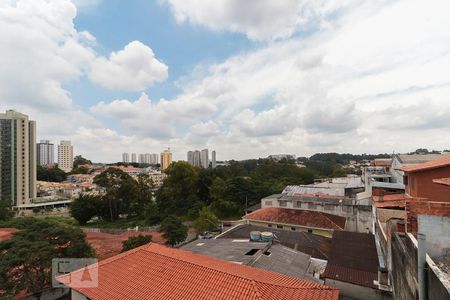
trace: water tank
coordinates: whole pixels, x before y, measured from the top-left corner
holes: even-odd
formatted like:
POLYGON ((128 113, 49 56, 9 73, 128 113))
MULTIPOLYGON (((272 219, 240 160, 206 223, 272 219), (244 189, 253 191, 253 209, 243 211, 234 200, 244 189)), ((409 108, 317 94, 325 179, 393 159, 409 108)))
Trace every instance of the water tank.
POLYGON ((253 241, 260 241, 261 239, 261 232, 259 231, 251 231, 250 234, 250 240, 253 241))
POLYGON ((261 240, 267 242, 271 242, 273 239, 273 233, 271 232, 262 232, 261 235, 261 240))

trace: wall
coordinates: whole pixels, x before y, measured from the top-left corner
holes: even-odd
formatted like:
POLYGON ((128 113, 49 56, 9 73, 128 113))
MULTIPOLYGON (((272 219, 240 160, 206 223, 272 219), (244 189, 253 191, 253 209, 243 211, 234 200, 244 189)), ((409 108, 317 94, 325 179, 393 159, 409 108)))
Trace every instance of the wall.
POLYGON ((372 228, 372 222, 373 218, 371 206, 365 205, 360 205, 348 204, 353 201, 350 199, 344 199, 341 204, 338 200, 331 203, 327 199, 315 198, 308 200, 308 198, 303 199, 295 197, 295 200, 278 200, 275 198, 270 198, 262 199, 261 204, 262 208, 269 207, 276 207, 298 209, 309 210, 327 213, 340 216, 347 218, 345 229, 347 231, 366 233, 370 232, 372 228), (271 202, 273 205, 267 205, 267 202, 271 202), (295 204, 299 202, 299 206, 295 204), (279 205, 284 202, 285 204, 279 205))
POLYGON ((301 226, 296 226, 288 225, 280 223, 269 222, 255 221, 249 220, 249 223, 256 226, 268 227, 273 228, 277 228, 277 225, 282 226, 282 228, 278 228, 288 231, 293 231, 290 227, 295 227, 296 228, 295 232, 309 232, 318 235, 331 238, 333 230, 317 229, 310 228, 301 226), (269 226, 271 225, 272 227, 269 226))
POLYGON ((72 289, 71 292, 71 300, 85 300, 90 299, 88 298, 82 294, 72 289))
MULTIPOLYGON (((418 284, 417 261, 417 247, 415 239, 411 234, 395 233, 392 240, 392 282, 394 299, 405 300, 418 299, 418 284)), ((450 299, 450 283, 448 279, 432 260, 427 254, 426 276, 428 299, 432 300, 437 299, 450 299)))
POLYGON ((406 202, 407 222, 407 231, 416 234, 418 230, 418 226, 417 217, 419 215, 429 215, 450 217, 450 202, 440 202, 420 201, 412 200, 406 202))
POLYGON ((337 288, 340 290, 339 293, 340 299, 348 299, 375 300, 388 300, 392 299, 391 295, 382 291, 374 289, 353 284, 349 283, 326 278, 325 280, 325 284, 331 287, 337 288))
POLYGON ((428 170, 420 172, 408 173, 408 183, 406 187, 406 191, 410 196, 415 197, 422 197, 427 198, 431 201, 446 202, 450 202, 450 187, 438 184, 433 183, 432 179, 445 178, 450 176, 450 166, 437 169, 428 170))
POLYGON ((450 218, 448 217, 427 215, 419 215, 418 218, 419 232, 425 234, 426 238, 425 243, 426 251, 431 258, 437 258, 441 257, 446 256, 450 253, 450 218))

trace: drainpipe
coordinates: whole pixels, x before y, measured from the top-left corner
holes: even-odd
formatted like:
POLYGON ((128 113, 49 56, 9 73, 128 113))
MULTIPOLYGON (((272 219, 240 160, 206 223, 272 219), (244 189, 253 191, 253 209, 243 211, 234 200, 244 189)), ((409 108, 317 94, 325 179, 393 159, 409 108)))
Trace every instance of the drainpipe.
POLYGON ((419 294, 419 300, 427 300, 426 278, 425 270, 426 262, 426 254, 425 245, 426 235, 422 233, 418 233, 417 235, 418 245, 418 272, 419 294))

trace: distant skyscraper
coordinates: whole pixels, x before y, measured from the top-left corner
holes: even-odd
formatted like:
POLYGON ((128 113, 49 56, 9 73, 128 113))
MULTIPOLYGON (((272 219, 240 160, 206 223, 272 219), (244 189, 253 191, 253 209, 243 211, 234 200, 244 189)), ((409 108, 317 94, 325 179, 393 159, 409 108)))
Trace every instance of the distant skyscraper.
POLYGON ((214 149, 212 152, 212 168, 216 168, 216 152, 214 149))
POLYGON ((138 157, 138 163, 145 163, 145 154, 139 154, 138 157))
POLYGON ((192 151, 188 151, 187 154, 187 162, 192 165, 194 164, 194 152, 192 151))
POLYGON ((129 163, 130 161, 129 153, 123 153, 122 156, 122 162, 125 163, 129 163))
POLYGON ((47 140, 41 140, 37 145, 37 164, 41 166, 48 166, 54 164, 54 145, 47 140))
POLYGON ((209 154, 208 149, 205 149, 201 150, 201 166, 204 168, 208 168, 209 166, 209 154))
POLYGON ((137 158, 136 153, 132 153, 131 156, 131 162, 133 163, 137 163, 137 158))
POLYGON ((150 154, 150 164, 155 165, 159 163, 159 155, 155 153, 151 153, 153 154, 150 154))
POLYGON ((161 170, 163 170, 167 169, 172 162, 172 154, 170 150, 171 149, 168 149, 161 153, 161 170))
POLYGON ((70 172, 72 170, 73 166, 73 159, 74 161, 73 154, 73 146, 72 146, 70 141, 60 141, 60 143, 58 146, 58 167, 62 170, 66 172, 70 172))
POLYGON ((193 153, 193 165, 197 167, 201 167, 201 152, 197 150, 196 149, 193 153))
POLYGON ((36 198, 36 122, 28 119, 28 116, 12 110, 9 110, 4 113, 0 113, 0 201, 5 201, 15 206, 20 206, 25 204, 29 204, 31 199, 36 198))

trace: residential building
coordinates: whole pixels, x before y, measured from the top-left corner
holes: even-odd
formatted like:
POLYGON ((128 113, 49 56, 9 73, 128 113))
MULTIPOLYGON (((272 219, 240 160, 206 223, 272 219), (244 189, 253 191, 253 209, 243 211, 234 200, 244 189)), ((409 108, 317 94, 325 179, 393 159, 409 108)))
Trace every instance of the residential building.
POLYGON ((124 163, 128 163, 130 162, 130 158, 129 153, 123 153, 122 156, 122 162, 124 163))
POLYGON ((137 157, 136 153, 132 153, 131 156, 131 163, 137 163, 137 157))
POLYGON ((211 164, 212 168, 216 168, 217 164, 216 159, 216 152, 214 149, 212 152, 212 159, 211 164))
POLYGON ((194 164, 194 152, 192 151, 188 151, 187 154, 187 162, 192 165, 194 164))
POLYGON ((406 185, 405 194, 410 197, 415 197, 426 198, 430 201, 441 202, 450 202, 450 190, 447 186, 435 183, 433 180, 444 178, 450 176, 450 156, 445 156, 444 158, 416 165, 406 166, 400 169, 404 172, 404 181, 406 185))
POLYGON ((346 231, 334 231, 331 244, 331 253, 323 276, 325 280, 326 285, 339 289, 341 296, 348 297, 351 299, 366 299, 370 300, 391 299, 389 293, 378 289, 378 279, 379 259, 374 237, 372 234, 350 232, 346 231))
POLYGON ((62 170, 66 172, 70 172, 72 170, 73 166, 74 157, 73 156, 73 146, 72 146, 70 141, 61 141, 59 145, 58 146, 58 167, 62 170))
POLYGON ((302 231, 288 231, 274 227, 260 226, 249 224, 240 224, 234 226, 216 237, 216 239, 231 239, 236 240, 249 239, 251 232, 272 232, 275 238, 272 242, 307 254, 314 258, 321 260, 327 260, 330 254, 331 244, 331 238, 326 237, 302 231))
POLYGON ((290 231, 302 231, 324 236, 328 238, 332 236, 333 231, 338 230, 345 230, 346 218, 339 216, 321 212, 306 210, 295 209, 277 208, 271 207, 273 208, 263 208, 244 216, 242 219, 253 225, 273 228, 273 227, 290 231))
POLYGON ((54 145, 48 140, 41 140, 37 145, 37 152, 36 150, 37 158, 37 164, 41 166, 49 166, 54 164, 54 145))
POLYGON ((0 201, 6 201, 14 206, 19 206, 29 204, 36 196, 36 122, 29 119, 27 115, 12 110, 8 110, 0 115, 0 165, 1 169, 0 188, 0 201))
POLYGON ((145 163, 145 154, 139 154, 138 157, 138 163, 141 163, 139 164, 145 163))
POLYGON ((273 272, 233 263, 219 259, 178 249, 165 247, 154 243, 151 243, 104 260, 98 263, 56 278, 71 288, 72 299, 90 299, 94 300, 107 299, 170 299, 281 299, 293 299, 304 300, 309 299, 338 300, 339 294, 338 290, 324 285, 273 272), (91 272, 95 272, 99 277, 98 285, 90 287, 79 287, 74 279, 90 277, 91 272))
MULTIPOLYGON (((313 260, 310 255, 292 249, 279 244, 275 244, 268 241, 250 239, 250 235, 245 239, 199 239, 182 246, 181 249, 186 250, 191 252, 221 259, 236 263, 295 277, 315 282, 323 283, 319 278, 320 270, 325 269, 326 261, 313 260)), ((252 232, 256 236, 261 232, 252 232)))
POLYGON ((151 153, 153 154, 150 154, 150 162, 148 162, 152 165, 157 165, 159 162, 159 155, 155 153, 151 153))
POLYGON ((192 165, 196 167, 202 167, 201 152, 197 150, 193 151, 188 151, 187 154, 187 162, 192 165))
POLYGON ((204 149, 202 150, 201 151, 201 160, 200 158, 201 163, 201 167, 206 168, 210 167, 209 166, 209 153, 208 149, 204 149))
POLYGON ((161 170, 163 171, 169 167, 172 162, 172 153, 169 148, 168 150, 164 150, 161 154, 161 170))

